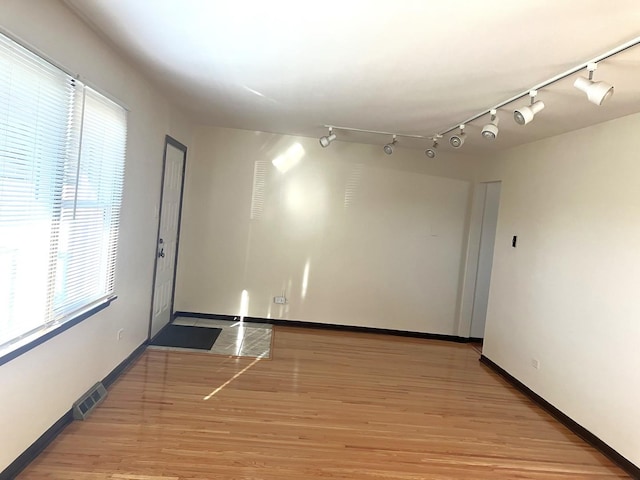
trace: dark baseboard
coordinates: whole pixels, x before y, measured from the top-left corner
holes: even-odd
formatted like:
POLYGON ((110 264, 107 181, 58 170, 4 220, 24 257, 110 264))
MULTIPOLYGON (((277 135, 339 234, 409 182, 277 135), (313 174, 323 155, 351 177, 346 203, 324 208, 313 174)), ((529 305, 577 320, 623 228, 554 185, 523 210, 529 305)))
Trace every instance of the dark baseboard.
POLYGON ((640 468, 619 453, 598 437, 569 417, 543 398, 484 355, 481 355, 480 362, 488 367, 493 371, 498 374, 518 390, 537 404, 570 430, 599 451, 627 473, 634 479, 640 479, 640 468))
MULTIPOLYGON (((270 319, 258 317, 244 317, 244 322, 263 323, 281 326, 300 327, 305 328, 335 330, 365 333, 373 333, 398 336, 439 340, 461 343, 465 343, 481 341, 482 339, 440 334, 417 332, 359 326, 309 322, 305 321, 292 320, 270 319)), ((213 314, 189 312, 178 311, 174 313, 173 317, 182 317, 238 321, 240 317, 231 315, 213 314)))
MULTIPOLYGON (((46 431, 29 447, 6 468, 0 474, 0 480, 12 480, 30 464, 68 425, 74 421, 72 410, 70 409, 46 431)), ((144 342, 130 355, 110 372, 102 381, 103 385, 107 388, 114 383, 116 379, 120 376, 129 365, 143 353, 148 343, 144 342)))
POLYGON ((124 360, 109 373, 102 381, 105 388, 109 388, 126 369, 146 350, 148 343, 146 341, 138 347, 124 360))
POLYGON ((234 321, 240 318, 237 316, 218 314, 208 314, 204 313, 186 312, 178 311, 173 314, 174 319, 179 316, 184 317, 194 318, 213 319, 234 321))
POLYGON ((74 420, 71 408, 42 435, 26 450, 8 466, 5 470, 0 473, 0 480, 12 480, 16 478, 18 474, 28 466, 41 452, 74 420))

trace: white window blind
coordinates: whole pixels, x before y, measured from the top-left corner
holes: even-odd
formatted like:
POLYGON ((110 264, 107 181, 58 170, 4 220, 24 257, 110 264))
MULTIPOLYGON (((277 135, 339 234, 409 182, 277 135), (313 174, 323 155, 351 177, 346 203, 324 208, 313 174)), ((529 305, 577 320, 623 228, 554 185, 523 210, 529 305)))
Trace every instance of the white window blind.
POLYGON ((0 346, 72 318, 80 311, 105 299, 113 293, 117 241, 124 168, 126 137, 126 110, 4 36, 0 35, 0 346))

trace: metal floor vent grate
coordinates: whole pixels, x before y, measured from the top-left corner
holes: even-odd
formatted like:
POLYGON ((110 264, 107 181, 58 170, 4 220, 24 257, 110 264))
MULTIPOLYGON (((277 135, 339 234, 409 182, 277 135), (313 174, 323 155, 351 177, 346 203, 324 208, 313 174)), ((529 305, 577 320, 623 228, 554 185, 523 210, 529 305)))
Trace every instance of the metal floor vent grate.
POLYGON ((74 403, 72 408, 74 419, 79 420, 85 420, 91 412, 106 398, 107 391, 101 382, 98 382, 88 391, 83 395, 74 403))

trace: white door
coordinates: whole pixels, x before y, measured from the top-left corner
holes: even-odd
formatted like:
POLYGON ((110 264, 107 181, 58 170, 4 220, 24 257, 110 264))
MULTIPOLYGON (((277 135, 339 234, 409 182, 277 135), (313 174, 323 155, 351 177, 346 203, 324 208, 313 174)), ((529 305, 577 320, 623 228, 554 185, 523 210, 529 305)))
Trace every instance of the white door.
POLYGON ((156 335, 164 326, 170 322, 172 314, 175 275, 183 182, 184 168, 186 157, 186 147, 167 136, 165 147, 165 152, 162 194, 160 210, 159 232, 157 242, 156 261, 150 331, 150 338, 156 335))

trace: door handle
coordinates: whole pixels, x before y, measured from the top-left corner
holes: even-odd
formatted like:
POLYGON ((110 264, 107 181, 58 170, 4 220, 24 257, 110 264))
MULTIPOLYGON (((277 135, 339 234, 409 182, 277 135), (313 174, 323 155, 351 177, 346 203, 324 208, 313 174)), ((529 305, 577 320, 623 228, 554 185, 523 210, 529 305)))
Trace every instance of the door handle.
POLYGON ((159 247, 158 256, 159 258, 163 258, 165 257, 164 248, 164 240, 161 238, 160 237, 158 241, 159 247))
POLYGON ((158 257, 163 258, 165 257, 164 248, 163 246, 158 253, 158 257))

